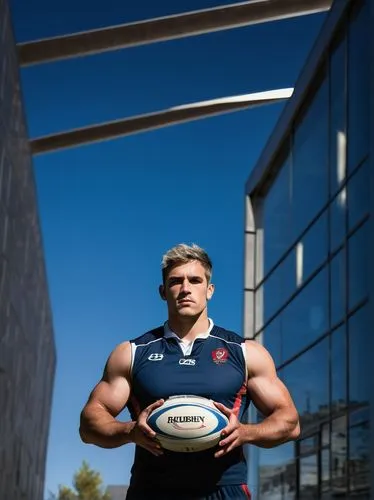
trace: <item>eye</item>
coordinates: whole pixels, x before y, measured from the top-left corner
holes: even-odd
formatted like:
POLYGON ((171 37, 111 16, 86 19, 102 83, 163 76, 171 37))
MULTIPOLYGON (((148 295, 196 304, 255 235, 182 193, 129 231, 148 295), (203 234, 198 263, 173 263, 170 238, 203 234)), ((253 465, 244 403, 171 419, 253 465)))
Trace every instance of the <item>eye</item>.
POLYGON ((181 282, 180 281, 180 280, 176 278, 174 279, 170 279, 168 283, 170 288, 172 286, 173 286, 181 282))
POLYGON ((202 279, 197 277, 193 278, 189 281, 193 284, 197 284, 202 283, 202 279))

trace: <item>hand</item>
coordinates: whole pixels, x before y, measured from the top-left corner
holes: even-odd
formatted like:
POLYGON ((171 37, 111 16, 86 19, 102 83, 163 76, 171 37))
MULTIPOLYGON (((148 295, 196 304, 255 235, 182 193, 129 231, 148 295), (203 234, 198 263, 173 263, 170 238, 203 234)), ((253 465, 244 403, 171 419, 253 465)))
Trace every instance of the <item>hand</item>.
POLYGON ((130 434, 131 441, 140 446, 144 448, 155 456, 159 456, 163 454, 163 452, 160 445, 155 438, 156 434, 147 424, 147 419, 153 410, 159 407, 164 403, 164 399, 160 399, 146 408, 139 414, 138 419, 135 424, 130 434))
POLYGON ((234 410, 231 410, 222 404, 214 401, 215 406, 225 415, 228 417, 229 421, 228 425, 223 429, 221 435, 223 439, 219 442, 220 450, 215 453, 215 458, 218 458, 224 456, 235 448, 244 444, 244 426, 239 421, 236 415, 234 410))

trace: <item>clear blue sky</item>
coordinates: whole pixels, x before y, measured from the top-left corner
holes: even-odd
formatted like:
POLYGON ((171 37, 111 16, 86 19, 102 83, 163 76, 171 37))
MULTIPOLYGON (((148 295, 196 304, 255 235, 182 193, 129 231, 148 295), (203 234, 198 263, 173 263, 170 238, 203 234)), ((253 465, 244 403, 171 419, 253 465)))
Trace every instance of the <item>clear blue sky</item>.
MULTIPOLYGON (((115 345, 165 321, 165 307, 156 294, 160 276, 160 263, 163 252, 178 242, 196 242, 207 249, 214 261, 216 294, 210 305, 210 316, 219 324, 242 333, 244 185, 284 105, 275 105, 209 119, 36 158, 34 162, 58 357, 46 475, 46 490, 56 491, 58 483, 70 484, 74 472, 84 459, 101 472, 106 484, 128 483, 133 450, 131 446, 109 451, 81 444, 77 433, 79 413, 90 391, 101 375, 106 358, 115 345)), ((162 43, 25 69, 21 73, 30 137, 204 99, 293 86, 325 15, 318 15, 162 43)), ((230 3, 222 0, 179 0, 139 0, 131 2, 88 0, 12 0, 13 16, 17 42, 230 3)))

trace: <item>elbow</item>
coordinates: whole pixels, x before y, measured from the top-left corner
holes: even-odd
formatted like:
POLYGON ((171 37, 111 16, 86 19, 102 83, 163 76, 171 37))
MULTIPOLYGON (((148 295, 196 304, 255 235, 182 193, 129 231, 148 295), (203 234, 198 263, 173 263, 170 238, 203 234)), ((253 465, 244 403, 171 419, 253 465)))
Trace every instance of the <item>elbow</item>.
POLYGON ((79 429, 79 435, 81 439, 82 442, 86 444, 89 444, 90 442, 87 434, 82 426, 80 426, 79 429))
POLYGON ((300 423, 298 417, 297 420, 291 432, 290 433, 290 440, 296 440, 300 437, 301 431, 300 423))
POLYGON ((79 427, 79 435, 82 442, 86 444, 90 444, 90 442, 88 434, 84 426, 84 425, 81 424, 79 427))
POLYGON ((87 430, 87 426, 85 420, 84 412, 82 411, 80 418, 79 435, 81 439, 82 442, 86 444, 91 444, 91 440, 89 438, 89 433, 87 430))

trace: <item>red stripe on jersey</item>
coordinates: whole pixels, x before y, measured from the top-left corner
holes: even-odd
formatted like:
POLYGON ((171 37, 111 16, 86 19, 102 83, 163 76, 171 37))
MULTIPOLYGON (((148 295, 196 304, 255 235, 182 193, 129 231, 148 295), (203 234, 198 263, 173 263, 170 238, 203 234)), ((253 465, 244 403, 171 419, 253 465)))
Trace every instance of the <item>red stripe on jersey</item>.
POLYGON ((242 484, 241 486, 243 491, 246 496, 247 499, 250 500, 251 500, 251 494, 249 490, 247 485, 246 484, 242 484))
POLYGON ((233 410, 236 416, 238 416, 240 409, 242 401, 242 397, 247 393, 247 384, 245 380, 237 393, 235 399, 234 405, 233 406, 233 410))

